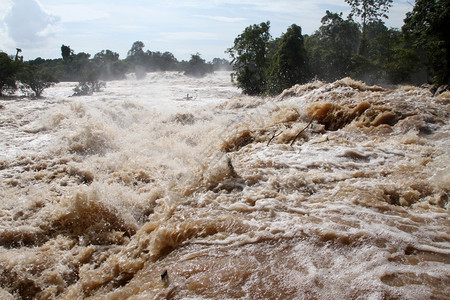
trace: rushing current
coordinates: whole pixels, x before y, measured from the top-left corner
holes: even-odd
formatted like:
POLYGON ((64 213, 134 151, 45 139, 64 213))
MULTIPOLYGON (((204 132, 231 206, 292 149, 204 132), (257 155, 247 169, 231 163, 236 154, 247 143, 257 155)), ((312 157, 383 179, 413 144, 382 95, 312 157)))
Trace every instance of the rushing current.
POLYGON ((331 83, 317 81, 292 87, 276 97, 247 97, 230 83, 230 72, 218 72, 201 79, 190 78, 175 72, 149 73, 142 81, 130 77, 122 81, 108 82, 104 91, 85 97, 71 97, 75 83, 61 83, 46 90, 42 99, 3 98, 0 103, 0 299, 387 299, 450 299, 450 226, 449 209, 450 173, 450 92, 434 96, 428 89, 409 86, 386 88, 372 86, 347 78, 331 83))

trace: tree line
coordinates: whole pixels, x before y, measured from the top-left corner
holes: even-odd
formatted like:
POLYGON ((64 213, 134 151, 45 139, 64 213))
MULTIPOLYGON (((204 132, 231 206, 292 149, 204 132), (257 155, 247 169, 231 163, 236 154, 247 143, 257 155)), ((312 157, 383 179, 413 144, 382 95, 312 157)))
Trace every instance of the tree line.
POLYGON ((402 29, 387 28, 382 19, 387 17, 388 11, 392 4, 392 0, 345 0, 351 7, 351 14, 344 18, 342 13, 335 13, 328 11, 322 19, 320 28, 311 35, 302 35, 300 26, 293 24, 278 38, 273 39, 270 34, 270 21, 248 26, 234 41, 234 45, 227 50, 232 60, 233 68, 232 79, 243 92, 250 95, 277 94, 295 84, 301 84, 316 79, 327 81, 332 81, 349 76, 355 79, 362 80, 369 84, 420 84, 429 82, 438 85, 449 84, 450 40, 450 0, 417 0, 412 11, 407 13, 402 29), (361 22, 354 21, 357 17, 361 22))
POLYGON ((401 29, 387 28, 383 21, 392 5, 392 0, 344 0, 351 6, 351 13, 345 18, 342 13, 327 12, 321 20, 321 26, 312 35, 303 35, 301 27, 293 23, 279 38, 271 38, 269 21, 249 26, 235 38, 233 46, 226 50, 232 59, 231 63, 224 59, 216 58, 207 63, 199 53, 193 54, 189 61, 178 61, 171 52, 160 52, 144 51, 145 45, 140 41, 135 41, 124 60, 119 59, 119 54, 110 50, 103 50, 93 56, 83 52, 77 53, 69 46, 61 45, 61 58, 45 60, 41 58, 25 62, 19 55, 21 50, 17 49, 15 58, 0 51, 0 96, 5 93, 12 93, 19 88, 25 92, 35 96, 40 96, 43 90, 59 81, 78 81, 74 95, 85 95, 99 90, 102 86, 102 81, 123 79, 127 73, 134 73, 137 79, 143 78, 147 72, 162 71, 183 71, 186 75, 199 77, 218 69, 232 69, 232 79, 243 92, 250 95, 277 94, 289 87, 316 79, 330 82, 348 76, 358 80, 362 80, 369 84, 413 84, 432 83, 436 85, 449 84, 450 42, 450 0, 416 0, 413 10, 407 14, 401 29))
POLYGON ((98 91, 105 85, 104 81, 125 79, 127 73, 134 73, 137 79, 143 79, 147 72, 164 71, 180 71, 189 76, 201 77, 216 70, 231 69, 229 61, 219 58, 215 58, 210 62, 206 62, 199 53, 193 54, 189 61, 178 61, 171 52, 160 52, 144 51, 144 43, 136 40, 128 52, 126 58, 121 60, 118 53, 108 50, 103 50, 92 57, 89 53, 82 52, 77 53, 67 45, 61 45, 61 58, 55 59, 46 59, 38 58, 24 62, 22 57, 18 55, 21 51, 19 48, 15 57, 0 51, 0 97, 4 94, 11 94, 20 88, 25 94, 36 97, 41 96, 43 90, 59 82, 80 82, 74 90, 74 95, 86 95, 98 91))

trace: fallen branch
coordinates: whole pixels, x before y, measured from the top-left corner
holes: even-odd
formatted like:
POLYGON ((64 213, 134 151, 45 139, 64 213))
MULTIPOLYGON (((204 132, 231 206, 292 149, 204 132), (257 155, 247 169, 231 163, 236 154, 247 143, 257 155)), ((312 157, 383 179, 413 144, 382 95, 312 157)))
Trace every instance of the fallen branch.
POLYGON ((267 144, 268 147, 270 143, 275 137, 276 137, 282 134, 283 130, 281 132, 277 134, 276 130, 274 134, 271 138, 270 138, 267 144))
POLYGON ((306 130, 312 123, 313 119, 310 120, 310 121, 305 128, 304 128, 295 136, 290 145, 292 147, 293 144, 300 134, 306 130))

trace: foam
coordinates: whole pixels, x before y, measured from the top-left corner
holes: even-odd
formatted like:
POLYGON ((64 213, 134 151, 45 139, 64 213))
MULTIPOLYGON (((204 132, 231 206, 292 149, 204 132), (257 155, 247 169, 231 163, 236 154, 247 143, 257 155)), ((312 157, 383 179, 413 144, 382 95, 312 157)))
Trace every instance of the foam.
POLYGON ((449 282, 448 257, 450 250, 448 211, 449 114, 444 95, 435 98, 425 89, 407 86, 391 89, 384 89, 347 78, 331 83, 317 82, 294 86, 275 98, 242 96, 229 82, 229 72, 220 72, 202 79, 191 79, 175 72, 149 73, 145 79, 110 82, 104 91, 89 97, 68 97, 73 83, 62 83, 46 90, 44 99, 0 102, 2 112, 0 172, 0 267, 0 296, 6 298, 106 298, 127 299, 175 298, 180 299, 229 298, 364 299, 399 298, 415 299, 447 297, 449 282), (168 280, 162 281, 161 274, 167 270, 168 280))

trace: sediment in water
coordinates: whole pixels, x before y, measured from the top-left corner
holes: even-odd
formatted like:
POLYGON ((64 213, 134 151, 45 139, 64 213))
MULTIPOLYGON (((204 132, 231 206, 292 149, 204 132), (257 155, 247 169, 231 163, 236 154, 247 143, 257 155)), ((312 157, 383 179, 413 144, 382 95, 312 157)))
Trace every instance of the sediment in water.
POLYGON ((139 82, 139 88, 147 87, 149 94, 139 99, 133 80, 108 84, 112 91, 91 98, 71 99, 61 96, 67 84, 57 85, 45 99, 30 101, 1 101, 1 155, 0 256, 0 296, 6 299, 149 298, 294 298, 303 299, 370 298, 445 299, 450 292, 449 175, 449 99, 444 93, 435 98, 428 90, 414 87, 383 89, 346 78, 333 83, 316 82, 291 88, 275 98, 244 97, 228 84, 228 74, 218 74, 202 79, 188 79, 175 73, 163 73, 139 82), (180 100, 188 91, 196 99, 188 102, 180 100), (161 274, 167 270, 168 280, 161 280, 161 274), (291 143, 312 119, 312 123, 291 143), (205 90, 188 90, 198 86, 205 90))

